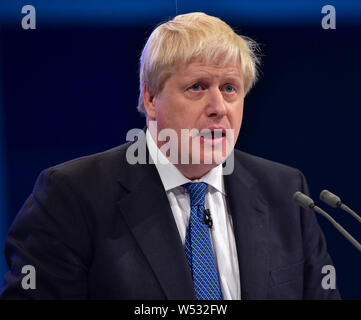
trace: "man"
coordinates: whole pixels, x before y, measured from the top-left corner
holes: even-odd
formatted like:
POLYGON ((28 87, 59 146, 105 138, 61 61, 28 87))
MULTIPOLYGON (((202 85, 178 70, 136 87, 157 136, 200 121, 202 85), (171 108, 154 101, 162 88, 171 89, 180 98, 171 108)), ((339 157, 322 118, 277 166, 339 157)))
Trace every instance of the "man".
POLYGON ((46 170, 41 173, 32 193, 17 216, 9 232, 6 245, 6 255, 10 270, 5 276, 1 297, 5 299, 31 298, 42 299, 332 299, 340 298, 337 290, 324 290, 321 285, 323 266, 331 264, 324 238, 313 213, 300 208, 291 201, 293 193, 299 190, 307 193, 306 181, 298 170, 237 151, 232 152, 241 127, 244 97, 256 80, 257 62, 254 42, 238 35, 220 19, 199 12, 179 16, 157 27, 150 36, 141 56, 139 110, 146 115, 147 130, 134 141, 103 153, 77 159, 46 170), (36 283, 24 289, 23 266, 31 266, 36 272, 36 283), (144 155, 140 146, 146 142, 146 162, 134 160, 144 155), (227 175, 225 170, 231 159, 233 164, 227 175))

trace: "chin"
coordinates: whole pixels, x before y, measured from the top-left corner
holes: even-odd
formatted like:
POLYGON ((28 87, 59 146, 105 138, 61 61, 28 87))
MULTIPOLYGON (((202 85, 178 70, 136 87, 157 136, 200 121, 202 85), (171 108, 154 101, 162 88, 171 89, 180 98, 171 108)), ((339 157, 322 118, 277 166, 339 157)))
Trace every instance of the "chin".
POLYGON ((226 158, 225 153, 221 152, 213 152, 211 153, 207 153, 203 154, 198 158, 200 159, 193 159, 193 163, 199 163, 203 165, 211 165, 216 166, 225 161, 226 158), (194 162, 197 161, 199 162, 194 162))

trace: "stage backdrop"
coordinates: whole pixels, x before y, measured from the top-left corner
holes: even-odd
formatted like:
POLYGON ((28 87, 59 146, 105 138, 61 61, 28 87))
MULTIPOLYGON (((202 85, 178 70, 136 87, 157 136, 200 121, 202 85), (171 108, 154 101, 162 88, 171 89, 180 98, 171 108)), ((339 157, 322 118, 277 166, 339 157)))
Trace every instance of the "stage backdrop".
MULTIPOLYGON (((0 36, 0 234, 1 253, 6 231, 31 191, 38 175, 43 169, 74 158, 102 151, 123 143, 128 129, 144 127, 144 119, 136 111, 138 96, 138 59, 146 39, 157 24, 179 14, 194 11, 202 11, 222 18, 239 32, 260 42, 262 53, 261 75, 259 82, 246 98, 243 124, 237 146, 241 150, 298 168, 304 173, 308 181, 313 198, 317 200, 319 192, 326 188, 340 195, 345 203, 361 213, 360 187, 361 139, 360 78, 361 62, 361 1, 332 1, 336 14, 336 29, 323 29, 321 23, 324 16, 320 11, 327 1, 173 1, 23 1, 3 0, 0 4, 1 31, 0 36), (31 4, 36 10, 36 29, 22 29, 22 6, 31 4)), ((318 217, 336 268, 337 283, 344 299, 361 299, 361 254, 350 244, 322 217, 318 217)), ((361 225, 345 213, 322 206, 354 236, 361 242, 361 225)), ((2 252, 0 260, 4 266, 4 256, 2 252)), ((0 270, 1 280, 5 270, 0 270)))

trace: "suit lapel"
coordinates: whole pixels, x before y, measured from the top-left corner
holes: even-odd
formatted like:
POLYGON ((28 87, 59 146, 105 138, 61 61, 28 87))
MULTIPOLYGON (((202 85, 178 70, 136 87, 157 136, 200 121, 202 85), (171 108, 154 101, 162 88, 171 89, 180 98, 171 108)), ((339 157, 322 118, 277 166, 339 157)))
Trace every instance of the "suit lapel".
POLYGON ((168 299, 194 299, 193 285, 189 268, 187 264, 183 246, 179 234, 169 203, 168 199, 155 165, 151 164, 138 164, 130 165, 124 160, 124 173, 119 180, 120 184, 127 190, 127 194, 118 202, 118 206, 139 246, 143 252, 168 299))
POLYGON ((268 250, 267 243, 268 237, 267 233, 268 227, 268 207, 259 196, 257 190, 257 182, 240 163, 235 163, 235 168, 233 173, 224 177, 230 212, 232 216, 239 264, 242 299, 267 299, 268 262, 268 250))
MULTIPOLYGON (((119 182, 127 193, 118 201, 118 206, 136 240, 148 261, 165 294, 168 299, 195 299, 192 280, 184 253, 184 249, 179 234, 165 191, 155 165, 151 164, 128 164, 124 155, 122 162, 123 171, 119 178, 119 182)), ((232 216, 239 265, 242 299, 267 299, 268 267, 268 207, 257 191, 257 182, 241 164, 237 162, 233 173, 224 177, 230 212, 232 216)))

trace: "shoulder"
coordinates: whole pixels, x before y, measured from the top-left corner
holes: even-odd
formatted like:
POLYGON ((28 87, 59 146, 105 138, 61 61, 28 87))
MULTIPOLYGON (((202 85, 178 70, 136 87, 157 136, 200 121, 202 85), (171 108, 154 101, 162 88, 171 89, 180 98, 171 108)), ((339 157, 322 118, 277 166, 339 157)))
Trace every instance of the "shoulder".
POLYGON ((48 168, 48 170, 56 171, 73 173, 80 170, 86 170, 100 168, 111 165, 119 166, 119 163, 123 158, 130 143, 126 143, 108 150, 101 152, 73 159, 59 164, 52 167, 48 168))
POLYGON ((297 169, 290 166, 273 161, 256 156, 247 153, 239 150, 235 150, 234 154, 235 158, 235 164, 243 167, 253 175, 259 176, 260 175, 273 177, 283 175, 294 175, 298 176, 303 174, 297 169))
POLYGON ((41 172, 38 178, 37 185, 45 183, 49 180, 69 182, 73 185, 77 185, 86 187, 95 186, 102 183, 102 181, 110 180, 114 180, 114 178, 119 176, 124 170, 124 164, 126 157, 126 151, 130 143, 127 143, 111 149, 98 153, 73 159, 69 161, 47 168, 41 172))
POLYGON ((299 170, 290 166, 256 156, 237 150, 234 151, 234 171, 236 176, 243 181, 246 181, 247 185, 257 185, 260 191, 263 191, 266 195, 284 196, 286 193, 288 197, 292 197, 293 193, 299 190, 308 192, 307 182, 302 172, 299 170))

